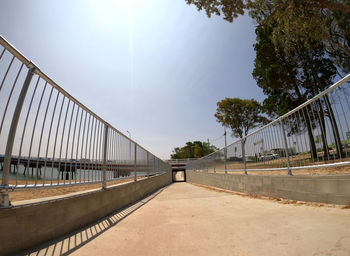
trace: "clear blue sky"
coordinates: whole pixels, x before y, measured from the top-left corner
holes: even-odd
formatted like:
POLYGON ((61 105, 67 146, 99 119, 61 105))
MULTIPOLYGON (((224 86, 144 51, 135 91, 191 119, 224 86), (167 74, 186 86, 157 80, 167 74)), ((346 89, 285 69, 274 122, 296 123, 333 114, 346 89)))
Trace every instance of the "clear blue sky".
MULTIPOLYGON (((251 75, 253 69, 255 53, 253 47, 255 40, 253 21, 247 16, 240 18, 231 24, 218 17, 208 19, 204 12, 199 13, 194 6, 188 6, 184 0, 105 0, 85 1, 57 0, 53 1, 41 0, 2 0, 0 11, 0 33, 55 81, 80 101, 93 111, 125 134, 128 129, 133 139, 156 155, 165 159, 169 158, 173 148, 195 140, 205 141, 209 138, 214 145, 221 148, 224 143, 223 138, 213 141, 223 134, 223 129, 215 120, 216 103, 226 97, 254 98, 261 102, 264 97, 251 75)), ((228 137, 228 143, 232 142, 234 138, 228 137)))

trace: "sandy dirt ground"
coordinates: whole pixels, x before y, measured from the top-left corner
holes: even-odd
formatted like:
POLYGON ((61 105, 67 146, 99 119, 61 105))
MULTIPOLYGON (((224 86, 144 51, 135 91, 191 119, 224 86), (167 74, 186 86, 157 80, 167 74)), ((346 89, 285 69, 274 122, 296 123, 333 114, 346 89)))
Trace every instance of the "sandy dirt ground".
MULTIPOLYGON (((350 166, 342 166, 340 167, 332 167, 322 168, 304 169, 292 170, 292 174, 295 175, 325 175, 346 174, 350 174, 350 166)), ((268 169, 265 171, 249 171, 249 169, 247 169, 249 175, 285 175, 287 174, 287 170, 277 171, 269 171, 268 169)), ((233 171, 228 170, 229 175, 230 174, 242 174, 245 172, 241 171, 233 171)), ((216 173, 223 173, 225 172, 221 169, 220 171, 215 171, 216 173)), ((209 169, 209 173, 214 173, 214 171, 214 170, 209 169)))
MULTIPOLYGON (((287 168, 287 163, 286 158, 283 157, 275 159, 266 161, 247 161, 247 169, 266 169, 267 171, 250 172, 253 174, 254 173, 270 175, 277 174, 281 173, 282 175, 286 173, 286 171, 268 171, 269 168, 287 168)), ((310 154, 302 154, 294 156, 290 156, 290 166, 293 167, 305 166, 325 164, 329 164, 347 161, 350 161, 349 157, 338 159, 331 157, 327 159, 322 158, 323 152, 322 154, 318 153, 319 161, 312 161, 310 154)), ((295 170, 292 171, 296 174, 304 175, 306 174, 311 175, 326 174, 331 174, 350 173, 350 167, 348 166, 346 167, 333 167, 307 169, 295 170)), ((230 170, 241 170, 245 168, 242 162, 237 162, 227 161, 227 169, 230 170)), ((219 162, 209 163, 209 171, 213 172, 215 167, 215 171, 219 170, 219 172, 225 169, 223 161, 219 162)))
MULTIPOLYGON (((66 194, 83 191, 99 188, 101 188, 101 183, 96 183, 92 184, 86 184, 70 186, 60 187, 45 188, 27 189, 20 189, 13 191, 9 191, 9 195, 11 202, 15 202, 25 200, 41 198, 61 195, 66 194)), ((116 180, 107 182, 107 187, 117 184, 133 181, 133 178, 128 178, 126 179, 116 180)), ((144 178, 142 177, 138 177, 138 181, 144 178)), ((1 179, 0 182, 1 184, 1 179)))
POLYGON ((281 255, 350 255, 350 210, 330 205, 310 205, 294 203, 282 203, 278 201, 257 199, 193 185, 186 183, 174 183, 152 197, 140 201, 136 207, 127 209, 69 236, 57 240, 33 252, 32 255, 58 255, 63 252, 74 255, 235 255, 258 255, 262 256, 281 255))

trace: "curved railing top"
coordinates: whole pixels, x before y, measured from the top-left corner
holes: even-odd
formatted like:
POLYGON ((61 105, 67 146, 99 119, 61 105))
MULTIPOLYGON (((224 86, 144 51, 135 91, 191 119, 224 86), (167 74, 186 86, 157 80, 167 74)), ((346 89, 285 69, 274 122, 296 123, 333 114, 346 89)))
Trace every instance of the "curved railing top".
MULTIPOLYGON (((328 88, 302 104, 283 115, 279 117, 265 125, 255 130, 242 138, 236 140, 225 147, 220 150, 223 150, 224 148, 228 148, 244 139, 245 139, 258 133, 263 130, 280 122, 284 119, 292 115, 300 110, 316 101, 330 92, 331 92, 346 82, 350 81, 350 74, 349 74, 344 77, 338 81, 336 82, 328 88)), ((198 160, 205 159, 211 156, 212 155, 217 153, 218 152, 213 152, 209 154, 198 159, 198 160)))
POLYGON ((101 122, 109 126, 109 127, 117 132, 127 139, 136 144, 145 151, 150 152, 150 151, 146 149, 141 146, 136 142, 123 133, 117 129, 100 117, 79 101, 66 91, 54 81, 46 74, 34 63, 27 58, 1 35, 0 36, 0 45, 3 45, 5 49, 15 56, 15 57, 23 63, 28 67, 28 69, 32 68, 36 68, 34 72, 60 92, 69 99, 76 104, 81 108, 93 116, 101 122))

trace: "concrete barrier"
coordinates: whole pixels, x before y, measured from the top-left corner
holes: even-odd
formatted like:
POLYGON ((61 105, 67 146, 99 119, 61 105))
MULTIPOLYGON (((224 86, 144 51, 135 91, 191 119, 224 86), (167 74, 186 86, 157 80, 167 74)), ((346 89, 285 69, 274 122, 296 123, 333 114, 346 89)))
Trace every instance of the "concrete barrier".
POLYGON ((294 200, 318 202, 323 203, 338 204, 345 205, 350 204, 350 175, 348 174, 340 175, 316 176, 284 176, 262 175, 221 174, 186 170, 187 181, 191 183, 206 185, 239 192, 271 197, 276 197, 294 200))
POLYGON ((37 200, 36 204, 16 206, 8 209, 0 209, 0 255, 4 255, 20 251, 34 246, 63 235, 89 224, 136 201, 141 199, 160 188, 172 183, 172 173, 168 172, 151 178, 129 183, 116 185, 105 190, 98 190, 85 193, 77 194, 73 196, 63 196, 58 199, 48 201, 44 199, 37 200))

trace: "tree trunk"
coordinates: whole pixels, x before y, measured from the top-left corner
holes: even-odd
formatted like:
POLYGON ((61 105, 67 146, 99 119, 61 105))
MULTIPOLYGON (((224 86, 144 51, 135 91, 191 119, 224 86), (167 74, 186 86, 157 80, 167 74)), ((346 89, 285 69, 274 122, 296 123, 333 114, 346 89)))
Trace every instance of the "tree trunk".
MULTIPOLYGON (((305 121, 304 119, 307 128, 309 140, 310 147, 312 159, 314 159, 318 160, 317 151, 313 135, 312 131, 312 127, 310 121, 310 119, 307 113, 307 106, 301 110, 303 114, 305 121)), ((297 85, 295 85, 295 91, 300 100, 304 98, 302 96, 297 85)))
POLYGON ((313 135, 312 129, 309 116, 308 116, 307 112, 307 108, 303 108, 302 110, 304 118, 305 118, 305 123, 307 128, 309 140, 310 147, 311 153, 311 155, 314 160, 318 160, 317 151, 314 138, 313 135))
POLYGON ((338 128, 334 114, 334 113, 329 100, 328 95, 324 95, 324 97, 326 104, 329 116, 331 123, 333 134, 336 146, 337 154, 340 159, 343 155, 342 145, 340 137, 338 128))
POLYGON ((328 147, 326 134, 325 117, 323 109, 322 103, 319 99, 317 102, 319 107, 318 115, 319 119, 319 122, 321 130, 322 143, 323 147, 324 157, 327 157, 325 158, 329 159, 329 152, 328 147))

